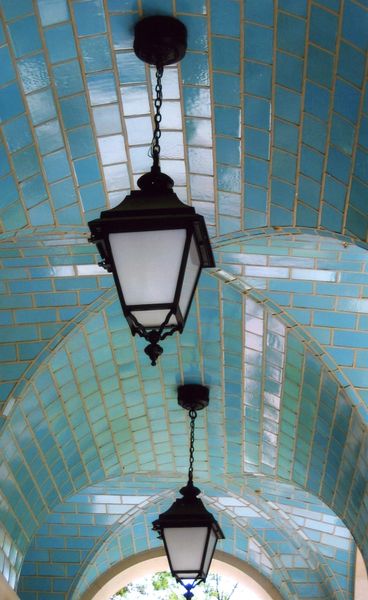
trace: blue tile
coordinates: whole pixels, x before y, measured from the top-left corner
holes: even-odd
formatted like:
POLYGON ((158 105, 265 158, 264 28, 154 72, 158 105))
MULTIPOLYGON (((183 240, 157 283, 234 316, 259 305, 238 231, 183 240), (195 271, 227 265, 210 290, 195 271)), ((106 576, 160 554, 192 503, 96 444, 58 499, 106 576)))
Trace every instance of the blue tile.
POLYGON ((240 169, 227 167, 223 167, 219 166, 217 169, 217 173, 218 187, 220 190, 232 192, 240 192, 241 186, 240 180, 241 176, 241 172, 240 169))
POLYGON ((67 0, 58 0, 51 2, 48 0, 37 0, 39 12, 40 14, 41 22, 44 27, 68 20, 69 20, 69 13, 67 4, 67 0))
POLYGON ((133 47, 134 35, 134 26, 137 19, 136 15, 132 14, 126 14, 124 15, 111 15, 110 18, 111 32, 113 44, 115 50, 129 50, 133 47))
POLYGON ((244 101, 244 114, 245 124, 253 126, 259 128, 269 130, 270 128, 271 110, 271 106, 269 101, 262 99, 249 96, 245 96, 244 101))
POLYGON ((308 147, 302 144, 301 158, 300 167, 301 172, 309 177, 317 181, 321 181, 322 176, 324 156, 320 153, 315 151, 308 147))
POLYGON ((139 83, 146 82, 145 66, 143 62, 137 58, 134 52, 125 52, 116 54, 116 58, 120 82, 123 84, 139 83))
POLYGON ((207 18, 195 16, 195 17, 184 15, 180 17, 180 21, 186 26, 187 30, 187 46, 188 50, 201 51, 208 51, 207 18))
POLYGON ((53 67, 53 72, 56 88, 59 96, 61 97, 74 94, 83 91, 84 89, 83 81, 81 76, 80 67, 78 61, 72 61, 67 63, 61 64, 53 67))
POLYGON ((32 134, 27 120, 25 116, 22 116, 8 123, 3 126, 3 131, 9 147, 10 151, 14 152, 26 146, 31 144, 33 141, 32 134))
POLYGON ((185 115, 190 116, 211 117, 210 106, 210 94, 209 89, 205 88, 197 88, 189 87, 185 86, 183 91, 184 93, 184 109, 185 115))
POLYGON ((362 150, 358 148, 356 153, 354 174, 359 178, 366 183, 368 183, 368 175, 367 166, 368 154, 362 150))
POLYGON ((314 5, 312 5, 311 13, 310 32, 310 39, 321 47, 333 52, 335 50, 337 34, 338 20, 337 16, 314 5))
POLYGON ((1 179, 1 190, 2 190, 0 202, 0 210, 13 203, 18 200, 18 191, 14 179, 10 174, 6 177, 1 179))
POLYGON ((65 128, 69 129, 83 125, 89 124, 89 115, 85 95, 80 95, 78 96, 74 96, 70 98, 65 98, 60 102, 61 110, 65 128))
POLYGON ((347 190, 345 186, 340 182, 331 177, 332 176, 327 175, 325 180, 325 184, 324 197, 327 202, 332 205, 336 207, 338 210, 343 211, 345 204, 345 199, 347 190))
POLYGON ((80 42, 83 59, 85 67, 87 73, 103 70, 111 68, 111 54, 107 36, 94 36, 96 37, 82 38, 80 42))
POLYGON ((327 134, 327 125, 324 123, 308 114, 305 114, 303 124, 303 142, 321 152, 324 152, 326 142, 327 134))
POLYGON ((282 52, 277 52, 276 71, 276 83, 280 84, 286 87, 293 89, 300 92, 302 88, 303 64, 302 60, 294 56, 289 55, 282 52))
POLYGON ((15 3, 14 0, 1 0, 1 6, 4 12, 5 18, 9 20, 29 14, 33 14, 34 13, 32 0, 18 0, 15 3))
POLYGON ((29 179, 28 179, 21 184, 22 193, 26 207, 30 208, 38 204, 43 200, 47 198, 47 194, 45 186, 41 175, 37 175, 29 179))
POLYGON ((239 3, 233 0, 228 0, 226 8, 226 19, 224 19, 223 6, 222 0, 213 0, 211 3, 211 29, 213 33, 223 35, 238 36, 240 32, 240 10, 239 3))
POLYGON ((332 119, 331 132, 330 139, 332 144, 338 147, 339 149, 348 154, 352 154, 355 134, 355 129, 353 125, 335 113, 333 113, 332 119))
POLYGON ((313 45, 309 45, 308 51, 307 74, 308 78, 321 85, 331 88, 332 84, 333 71, 334 67, 334 56, 331 54, 313 45))
POLYGON ((361 87, 364 76, 365 58, 364 54, 360 52, 348 44, 341 42, 340 46, 338 66, 338 74, 343 78, 359 87, 361 87))
POLYGON ((83 126, 85 127, 78 128, 68 132, 68 139, 72 157, 73 159, 82 157, 96 152, 96 149, 94 137, 92 130, 90 126, 83 126))
POLYGON ((334 104, 334 110, 347 118, 354 123, 357 121, 358 117, 360 97, 360 93, 352 86, 337 78, 335 89, 334 104))
MULTIPOLYGON (((244 85, 246 93, 252 94, 266 98, 271 98, 272 70, 270 66, 250 61, 245 61, 244 76, 244 85)), ((225 96, 225 89, 223 93, 225 96)))
POLYGON ((63 25, 58 25, 50 29, 45 29, 45 38, 51 63, 56 63, 68 60, 76 57, 77 56, 73 32, 72 28, 70 24, 61 24, 63 25))
POLYGON ((34 125, 38 125, 43 122, 48 121, 56 117, 56 110, 53 96, 51 91, 52 90, 48 89, 28 96, 27 99, 32 121, 34 125))
POLYGON ((48 155, 44 157, 43 162, 48 182, 51 183, 64 178, 70 175, 70 170, 68 161, 66 153, 63 149, 56 152, 48 155))
POLYGON ((269 165, 268 161, 258 159, 250 157, 245 157, 245 174, 246 182, 250 183, 264 187, 268 187, 268 181, 269 165))
POLYGON ((350 175, 351 163, 351 158, 342 153, 337 149, 333 147, 330 147, 328 157, 327 169, 329 173, 337 179, 345 183, 348 183, 350 175))
POLYGON ((261 131, 247 127, 244 129, 245 149, 246 153, 254 156, 268 160, 269 158, 269 136, 268 132, 261 131))
POLYGON ((312 228, 317 227, 318 223, 318 211, 316 211, 311 208, 300 203, 297 207, 296 224, 297 226, 301 226, 312 227, 312 228))
POLYGON ((110 104, 117 101, 115 79, 112 72, 107 73, 95 74, 87 76, 87 84, 90 97, 90 101, 92 106, 104 104, 110 104))
POLYGON ((318 209, 320 202, 320 197, 321 189, 319 183, 307 177, 300 175, 299 180, 299 185, 298 196, 304 203, 309 205, 316 209, 318 209))
POLYGON ((226 135, 238 138, 240 138, 240 121, 241 119, 240 110, 235 108, 215 107, 215 113, 216 133, 222 135, 226 135))
POLYGON ((25 149, 21 150, 13 155, 13 162, 18 181, 21 181, 37 173, 40 169, 37 155, 34 146, 32 146, 25 149))
POLYGON ((351 42, 365 51, 368 47, 367 31, 368 29, 368 13, 363 7, 356 4, 351 0, 347 0, 344 3, 342 34, 345 39, 351 42))
POLYGON ((42 43, 39 34, 36 18, 34 16, 30 16, 16 21, 8 25, 9 32, 16 57, 18 58, 26 54, 42 49, 42 43))
POLYGON ((200 54, 189 52, 187 52, 181 64, 181 69, 183 81, 186 84, 205 86, 209 85, 209 69, 207 56, 204 54, 200 54))
POLYGON ((18 66, 24 92, 27 94, 41 88, 48 86, 50 82, 46 63, 43 54, 36 54, 18 61, 18 66))
POLYGON ((264 25, 271 26, 273 25, 274 5, 272 0, 264 0, 261 3, 257 0, 247 0, 245 7, 245 19, 264 25))
POLYGON ((286 51, 301 57, 304 55, 305 35, 305 20, 296 18, 290 15, 279 12, 277 42, 279 48, 286 51))
POLYGON ((305 109, 306 111, 323 120, 328 120, 329 111, 330 93, 329 91, 310 82, 307 82, 306 86, 305 101, 305 109))
POLYGON ((80 159, 74 162, 74 165, 78 182, 80 186, 94 182, 101 179, 98 162, 96 156, 91 156, 91 157, 80 159))
POLYGON ((36 134, 41 154, 46 154, 60 148, 64 145, 58 120, 56 119, 36 127, 36 134))
POLYGON ((368 148, 368 118, 364 116, 363 116, 361 120, 359 135, 359 144, 367 148, 368 148))
POLYGON ((250 184, 245 184, 245 190, 244 197, 245 207, 250 209, 255 210, 266 213, 267 209, 267 190, 263 188, 260 188, 250 184))
POLYGON ((176 9, 178 13, 189 13, 202 14, 206 14, 207 11, 206 0, 198 0, 194 6, 191 0, 177 0, 176 5, 176 9))
POLYGON ((214 83, 214 98, 216 103, 220 104, 236 106, 240 106, 240 84, 239 77, 234 76, 226 74, 214 73, 213 77, 214 83))
POLYGON ((10 167, 6 152, 3 144, 0 144, 0 177, 1 177, 10 171, 10 167))
POLYGON ((240 166, 240 142, 237 140, 226 138, 216 137, 216 158, 218 163, 227 164, 235 166, 240 166))
POLYGON ((83 206, 85 211, 88 211, 99 208, 100 210, 105 208, 105 195, 104 190, 102 184, 100 182, 81 188, 81 195, 83 206))
POLYGON ((337 210, 328 204, 326 203, 322 205, 321 225, 332 231, 340 232, 342 230, 343 218, 343 213, 337 210))
MULTIPOLYGON (((54 224, 54 219, 48 203, 44 201, 43 203, 29 209, 29 216, 31 224, 35 226, 54 224)), ((48 311, 44 310, 39 313, 44 313, 38 318, 42 321, 54 320, 53 315, 54 311, 48 311)), ((31 322, 34 322, 38 315, 30 315, 31 322)), ((24 313, 21 320, 17 322, 26 322, 24 313)))
POLYGON ((298 93, 287 90, 279 86, 276 86, 275 99, 275 115, 284 119, 292 122, 298 124, 300 121, 301 101, 301 97, 298 93))
POLYGON ((296 170, 296 158, 288 153, 282 151, 274 148, 273 155, 273 159, 272 174, 275 176, 290 182, 293 183, 295 182, 296 170))
POLYGON ((283 181, 272 178, 271 195, 271 202, 283 207, 288 210, 292 210, 294 205, 295 199, 295 187, 283 181))
POLYGON ((273 30, 268 28, 253 24, 247 24, 246 22, 244 30, 244 55, 248 58, 246 59, 254 60, 270 64, 273 62, 273 30))
POLYGON ((15 79, 15 72, 11 60, 8 48, 5 46, 0 48, 0 62, 1 66, 0 75, 0 86, 15 79))
POLYGON ((274 143, 276 147, 280 148, 293 153, 296 154, 298 149, 298 139, 299 131, 298 127, 290 123, 285 122, 275 118, 274 123, 274 143))
POLYGON ((240 73, 240 42, 236 40, 220 38, 213 38, 212 47, 212 52, 213 68, 216 70, 240 73))
POLYGON ((24 112, 24 106, 23 102, 18 86, 16 82, 15 82, 0 88, 0 122, 6 121, 24 112))
POLYGON ((73 205, 75 206, 69 206, 65 208, 59 209, 56 212, 58 223, 61 225, 75 225, 82 224, 83 222, 79 206, 73 205))
POLYGON ((295 14, 302 17, 305 17, 307 13, 307 0, 299 0, 296 3, 295 0, 279 0, 279 8, 287 12, 295 14))
POLYGON ((76 23, 79 36, 88 35, 93 35, 99 33, 104 33, 106 30, 106 26, 104 14, 104 9, 102 0, 89 0, 82 3, 75 3, 73 5, 76 23))
POLYGON ((50 190, 54 205, 57 209, 64 208, 64 207, 74 203, 77 201, 77 197, 76 192, 72 178, 68 178, 64 180, 51 185, 50 190))

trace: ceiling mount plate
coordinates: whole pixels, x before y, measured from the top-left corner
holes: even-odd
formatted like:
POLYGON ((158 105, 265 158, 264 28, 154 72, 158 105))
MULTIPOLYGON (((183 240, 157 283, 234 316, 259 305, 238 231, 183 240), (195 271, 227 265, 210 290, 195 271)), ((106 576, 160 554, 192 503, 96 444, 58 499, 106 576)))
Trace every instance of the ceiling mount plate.
POLYGON ((136 23, 135 28, 134 50, 137 57, 141 60, 151 65, 158 67, 162 67, 179 62, 184 57, 187 46, 187 31, 185 25, 174 17, 158 15, 147 17, 136 23))
POLYGON ((198 384, 185 384, 178 387, 178 404, 187 410, 201 410, 208 406, 209 400, 209 388, 205 386, 198 384))

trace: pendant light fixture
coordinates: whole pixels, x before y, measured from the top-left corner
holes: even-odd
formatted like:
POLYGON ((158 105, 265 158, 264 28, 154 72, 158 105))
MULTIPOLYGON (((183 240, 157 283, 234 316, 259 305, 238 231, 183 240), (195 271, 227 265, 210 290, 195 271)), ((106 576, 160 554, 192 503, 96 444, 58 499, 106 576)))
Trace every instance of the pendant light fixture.
POLYGON ((161 172, 159 164, 161 128, 162 79, 165 66, 179 62, 185 54, 187 33, 185 26, 175 18, 164 16, 146 17, 135 25, 134 51, 141 60, 156 67, 154 131, 151 149, 153 164, 150 172, 143 175, 138 181, 139 191, 133 191, 116 207, 102 212, 99 218, 88 223, 91 233, 90 241, 95 243, 102 259, 99 264, 112 273, 124 314, 133 335, 138 334, 149 342, 145 350, 154 366, 163 349, 158 342, 177 331, 181 333, 184 327, 202 268, 215 266, 204 218, 196 214, 194 208, 182 203, 173 191, 173 179, 161 172))
POLYGON ((219 525, 212 514, 205 507, 203 503, 198 497, 200 491, 193 483, 194 448, 195 434, 195 422, 197 415, 197 411, 207 407, 209 400, 209 388, 196 384, 188 384, 178 387, 178 404, 189 411, 190 421, 190 443, 188 480, 187 485, 180 490, 183 497, 176 500, 168 510, 160 515, 153 523, 153 530, 158 532, 158 537, 163 540, 172 576, 185 587, 184 597, 189 600, 193 597, 192 589, 200 583, 205 581, 208 573, 218 539, 225 539, 219 525))

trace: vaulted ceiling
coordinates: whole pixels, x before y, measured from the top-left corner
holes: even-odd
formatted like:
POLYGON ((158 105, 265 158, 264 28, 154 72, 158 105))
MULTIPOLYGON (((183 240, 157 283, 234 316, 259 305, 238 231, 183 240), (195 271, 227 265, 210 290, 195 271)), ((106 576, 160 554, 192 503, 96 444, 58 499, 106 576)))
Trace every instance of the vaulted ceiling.
POLYGON ((0 0, 0 461, 0 572, 23 600, 78 600, 118 562, 161 544, 150 530, 152 519, 173 500, 187 473, 188 417, 176 404, 177 385, 200 382, 210 387, 210 407, 198 417, 195 478, 227 536, 219 548, 251 565, 267 578, 285 599, 352 599, 356 543, 368 559, 367 433, 368 411, 368 274, 367 270, 368 190, 368 100, 367 87, 368 5, 365 0, 156 0, 0 0), (131 338, 110 276, 99 267, 95 247, 88 243, 88 221, 120 202, 150 165, 154 71, 138 60, 132 49, 135 22, 150 14, 176 15, 188 28, 188 52, 181 63, 165 69, 161 169, 174 178, 177 195, 206 217, 217 266, 203 274, 183 335, 166 339, 158 367, 150 367, 141 339, 131 338))

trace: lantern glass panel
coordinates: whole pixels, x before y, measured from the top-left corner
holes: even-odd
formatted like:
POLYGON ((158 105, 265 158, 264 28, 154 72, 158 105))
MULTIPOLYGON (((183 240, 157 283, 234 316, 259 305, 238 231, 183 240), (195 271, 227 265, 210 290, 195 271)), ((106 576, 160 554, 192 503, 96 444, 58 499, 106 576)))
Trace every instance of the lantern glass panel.
POLYGON ((194 236, 192 236, 187 262, 179 304, 181 312, 184 319, 189 306, 189 305, 197 278, 201 265, 201 263, 194 236))
POLYGON ((212 528, 211 528, 207 549, 206 556, 203 567, 204 577, 206 577, 210 566, 211 561, 215 548, 217 541, 217 537, 214 532, 212 528))
POLYGON ((172 303, 174 299, 186 238, 186 229, 173 229, 171 230, 127 232, 110 234, 109 239, 117 273, 126 305, 146 305, 172 303))
POLYGON ((195 579, 201 571, 204 550, 206 543, 208 527, 166 527, 164 530, 164 535, 172 570, 179 579, 195 579))
MULTIPOLYGON (((137 319, 140 324, 149 329, 155 327, 159 327, 165 320, 170 309, 164 309, 162 310, 158 310, 136 311, 132 310, 132 315, 137 319)), ((176 315, 172 315, 168 322, 167 326, 177 325, 177 320, 175 316, 176 315)))

